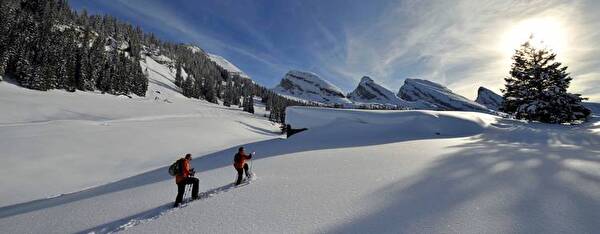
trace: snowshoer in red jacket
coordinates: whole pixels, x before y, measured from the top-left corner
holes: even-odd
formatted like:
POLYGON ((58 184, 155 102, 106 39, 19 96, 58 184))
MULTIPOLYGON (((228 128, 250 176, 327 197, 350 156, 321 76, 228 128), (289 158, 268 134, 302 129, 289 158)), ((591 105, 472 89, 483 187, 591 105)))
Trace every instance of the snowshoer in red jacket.
POLYGON ((194 200, 198 199, 199 187, 199 181, 197 178, 193 177, 195 173, 194 169, 190 167, 190 163, 192 159, 191 154, 186 154, 185 158, 182 158, 181 172, 176 175, 175 180, 177 185, 178 191, 174 206, 177 207, 181 204, 185 190, 187 184, 193 184, 192 193, 192 199, 194 200))
POLYGON ((243 172, 245 171, 246 177, 250 178, 251 174, 250 176, 248 165, 245 161, 252 158, 252 154, 248 155, 244 152, 244 147, 239 147, 238 152, 234 157, 234 167, 238 173, 238 177, 236 182, 235 185, 237 185, 241 184, 243 176, 243 172))

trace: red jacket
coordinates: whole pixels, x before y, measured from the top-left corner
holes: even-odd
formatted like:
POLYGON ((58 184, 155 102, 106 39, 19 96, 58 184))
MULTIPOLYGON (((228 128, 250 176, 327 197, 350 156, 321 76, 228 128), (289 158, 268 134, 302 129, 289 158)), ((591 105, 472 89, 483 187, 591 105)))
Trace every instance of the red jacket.
POLYGON ((176 183, 178 183, 182 182, 184 178, 188 177, 190 174, 190 165, 189 160, 185 159, 183 159, 183 166, 182 175, 176 175, 175 179, 176 183))
POLYGON ((240 169, 243 168, 244 165, 246 160, 252 158, 252 155, 247 155, 243 153, 240 152, 236 154, 234 158, 234 164, 233 164, 236 169, 240 169))

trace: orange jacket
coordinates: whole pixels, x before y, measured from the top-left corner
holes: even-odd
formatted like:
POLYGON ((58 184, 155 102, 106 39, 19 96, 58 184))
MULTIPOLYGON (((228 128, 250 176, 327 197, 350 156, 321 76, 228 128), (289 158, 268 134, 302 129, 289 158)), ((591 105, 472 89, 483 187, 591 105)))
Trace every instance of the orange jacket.
POLYGON ((190 174, 190 165, 189 160, 185 159, 183 159, 183 166, 182 175, 176 175, 175 179, 176 183, 178 183, 182 182, 184 178, 188 177, 190 174))
POLYGON ((252 157, 252 155, 247 155, 243 153, 237 153, 235 157, 234 158, 234 164, 233 164, 236 169, 242 169, 247 159, 251 159, 252 157))

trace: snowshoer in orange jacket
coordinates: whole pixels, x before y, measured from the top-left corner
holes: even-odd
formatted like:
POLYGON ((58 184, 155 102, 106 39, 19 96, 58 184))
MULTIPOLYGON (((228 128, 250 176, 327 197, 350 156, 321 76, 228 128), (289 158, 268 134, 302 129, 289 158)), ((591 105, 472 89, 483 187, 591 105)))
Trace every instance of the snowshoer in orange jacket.
POLYGON ((251 174, 250 176, 248 165, 245 161, 252 158, 252 154, 248 155, 244 152, 244 147, 240 147, 234 157, 234 161, 233 165, 236 170, 238 174, 238 177, 236 182, 235 185, 237 185, 241 184, 243 176, 243 172, 245 171, 246 177, 250 178, 251 174))
POLYGON ((178 191, 174 206, 177 207, 181 204, 185 191, 186 185, 191 184, 193 185, 192 192, 192 199, 194 200, 198 198, 199 188, 199 181, 197 178, 193 177, 195 173, 194 169, 190 167, 190 163, 192 159, 191 154, 186 154, 185 158, 180 159, 182 164, 180 171, 175 177, 175 181, 178 187, 178 191))

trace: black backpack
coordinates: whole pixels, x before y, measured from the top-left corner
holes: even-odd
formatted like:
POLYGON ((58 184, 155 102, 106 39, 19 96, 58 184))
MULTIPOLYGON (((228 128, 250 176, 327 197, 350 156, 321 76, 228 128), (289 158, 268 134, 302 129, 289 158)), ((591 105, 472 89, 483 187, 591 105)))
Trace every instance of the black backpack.
POLYGON ((234 156, 234 163, 239 163, 242 159, 241 160, 241 155, 238 153, 237 152, 234 156))
POLYGON ((182 158, 180 159, 179 159, 172 164, 171 165, 169 168, 169 174, 172 176, 183 175, 183 158, 182 158))

